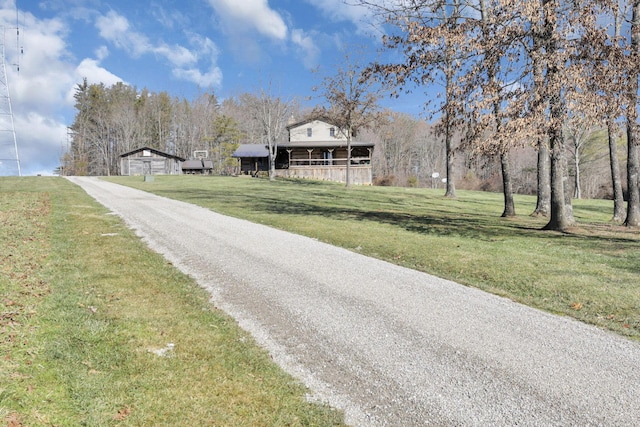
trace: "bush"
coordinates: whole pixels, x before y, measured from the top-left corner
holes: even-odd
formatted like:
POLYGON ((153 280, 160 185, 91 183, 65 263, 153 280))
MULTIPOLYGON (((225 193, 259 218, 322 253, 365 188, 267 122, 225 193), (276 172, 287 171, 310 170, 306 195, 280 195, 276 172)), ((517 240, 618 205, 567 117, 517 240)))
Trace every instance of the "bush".
POLYGON ((384 175, 386 176, 375 177, 373 181, 373 185, 376 186, 392 186, 396 185, 396 181, 397 181, 396 177, 393 175, 384 175))

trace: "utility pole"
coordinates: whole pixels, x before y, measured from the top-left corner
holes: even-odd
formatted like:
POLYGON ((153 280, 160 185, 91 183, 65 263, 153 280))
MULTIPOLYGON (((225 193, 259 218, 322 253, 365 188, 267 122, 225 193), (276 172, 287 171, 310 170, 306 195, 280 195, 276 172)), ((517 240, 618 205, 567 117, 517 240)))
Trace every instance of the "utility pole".
MULTIPOLYGON (((11 101, 6 66, 5 43, 5 31, 3 28, 3 34, 1 50, 0 88, 0 176, 4 176, 13 175, 22 176, 18 151, 18 147, 15 129, 14 116, 11 101)), ((19 45, 19 29, 16 22, 17 58, 15 66, 19 72, 19 65, 18 60, 22 50, 19 45)), ((16 19, 17 21, 17 6, 16 8, 16 19)))

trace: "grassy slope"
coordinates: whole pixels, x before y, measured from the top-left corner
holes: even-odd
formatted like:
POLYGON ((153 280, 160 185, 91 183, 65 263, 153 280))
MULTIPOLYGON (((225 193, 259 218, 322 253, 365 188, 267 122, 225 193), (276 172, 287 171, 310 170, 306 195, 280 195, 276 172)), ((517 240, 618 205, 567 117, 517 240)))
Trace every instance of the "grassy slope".
POLYGON ((304 388, 274 365, 266 352, 261 349, 229 318, 210 305, 207 294, 158 255, 147 250, 143 243, 115 217, 110 215, 79 189, 61 178, 0 178, 0 294, 0 425, 66 425, 235 425, 341 425, 341 414, 322 406, 306 403, 304 388), (165 348, 169 342, 176 346, 163 358, 152 351, 165 348))
POLYGON ((640 232, 609 224, 612 209, 611 202, 599 200, 575 200, 573 209, 580 225, 567 234, 541 231, 547 219, 527 216, 535 207, 535 197, 516 196, 516 206, 520 217, 505 219, 500 217, 503 208, 501 194, 460 191, 457 200, 442 198, 443 190, 378 187, 358 187, 347 190, 341 185, 308 181, 285 181, 269 182, 265 180, 215 177, 157 176, 153 182, 143 182, 141 177, 117 177, 113 181, 204 206, 216 211, 299 233, 366 254, 473 286, 555 313, 568 315, 636 339, 640 337, 640 232))

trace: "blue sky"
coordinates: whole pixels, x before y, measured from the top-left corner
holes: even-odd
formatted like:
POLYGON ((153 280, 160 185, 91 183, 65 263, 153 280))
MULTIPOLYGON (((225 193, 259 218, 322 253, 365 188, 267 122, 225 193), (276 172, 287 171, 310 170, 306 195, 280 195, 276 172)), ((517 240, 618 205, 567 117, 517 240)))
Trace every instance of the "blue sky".
MULTIPOLYGON (((141 89, 145 87, 154 92, 167 91, 170 95, 192 99, 205 90, 212 91, 221 99, 245 92, 255 92, 270 85, 273 95, 304 99, 315 95, 311 88, 319 83, 319 74, 310 71, 320 66, 321 73, 331 74, 332 67, 344 56, 344 49, 358 45, 368 45, 373 55, 379 47, 379 37, 365 9, 346 4, 341 0, 108 0, 16 0, 0 0, 0 20, 3 26, 7 77, 13 107, 19 154, 23 175, 51 174, 67 144, 66 129, 74 121, 73 96, 75 86, 85 78, 91 83, 104 82, 107 86, 121 81, 141 89), (20 38, 16 37, 15 27, 20 28, 20 38)), ((403 98, 383 102, 395 110, 418 114, 422 106, 403 98)), ((314 104, 321 101, 312 99, 306 103, 314 104)))

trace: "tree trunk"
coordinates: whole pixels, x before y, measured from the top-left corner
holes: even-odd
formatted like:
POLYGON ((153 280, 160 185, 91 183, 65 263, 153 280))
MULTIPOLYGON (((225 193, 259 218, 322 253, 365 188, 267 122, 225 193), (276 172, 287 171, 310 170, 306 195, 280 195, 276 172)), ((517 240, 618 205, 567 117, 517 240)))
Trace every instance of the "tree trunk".
POLYGON ((575 172, 574 181, 574 199, 581 199, 580 166, 579 149, 577 145, 575 147, 574 159, 573 157, 574 163, 575 172))
MULTIPOLYGON (((627 216, 624 224, 629 227, 635 227, 640 226, 640 196, 639 181, 638 177, 640 161, 638 148, 639 140, 637 118, 637 113, 629 114, 629 121, 627 130, 628 140, 628 157, 627 162, 628 190, 627 216)), ((635 111, 635 107, 630 109, 635 111)))
POLYGON ((271 181, 275 181, 276 176, 275 172, 275 168, 277 151, 276 147, 274 145, 270 144, 269 151, 269 180, 271 181))
POLYGON ((346 178, 345 176, 346 181, 345 185, 348 189, 351 185, 351 181, 350 177, 351 173, 351 138, 350 133, 347 139, 347 155, 346 174, 346 178))
POLYGON ((565 215, 567 223, 571 225, 575 225, 575 221, 573 212, 572 199, 572 194, 569 184, 569 177, 568 162, 566 154, 566 142, 563 137, 562 142, 562 149, 560 154, 562 159, 563 170, 563 174, 564 200, 565 206, 564 204, 565 215))
POLYGON ((446 188, 445 197, 451 198, 455 198, 458 196, 456 195, 455 182, 453 177, 454 171, 454 155, 453 151, 451 147, 451 143, 450 138, 447 138, 446 147, 446 188))
POLYGON ((556 133, 555 135, 552 134, 550 139, 551 147, 551 175, 550 220, 544 228, 546 230, 561 231, 565 231, 571 224, 566 214, 567 214, 565 207, 564 165, 562 153, 563 147, 562 140, 562 136, 556 133))
POLYGON ((454 154, 452 146, 452 142, 451 127, 449 122, 449 118, 447 113, 445 120, 447 120, 445 134, 446 165, 446 188, 445 197, 452 198, 456 198, 455 182, 453 177, 454 173, 454 154))
POLYGON ((505 152, 500 155, 502 173, 503 183, 504 205, 504 210, 501 217, 509 217, 516 216, 515 207, 513 196, 511 173, 509 158, 509 152, 505 152))
POLYGON ((610 165, 613 191, 614 211, 612 221, 620 223, 624 221, 626 217, 624 206, 624 197, 622 188, 622 184, 620 176, 620 168, 617 150, 617 142, 614 136, 614 124, 612 119, 608 119, 607 124, 608 141, 610 158, 610 165))
POLYGON ((446 54, 445 75, 445 104, 444 109, 445 131, 446 170, 446 188, 445 197, 452 198, 456 198, 454 174, 454 154, 452 140, 454 114, 452 114, 453 86, 454 73, 452 55, 454 49, 447 42, 445 56, 446 54))
POLYGON ((637 108, 638 98, 638 79, 639 71, 637 67, 638 51, 640 47, 640 0, 635 0, 633 4, 631 36, 631 55, 634 60, 632 66, 633 68, 629 70, 631 79, 629 86, 628 99, 629 105, 627 109, 627 140, 628 148, 627 171, 628 193, 627 214, 625 225, 629 227, 636 227, 640 225, 640 191, 638 174, 640 170, 640 165, 639 150, 640 138, 637 120, 638 118, 637 108))
POLYGON ((550 128, 548 129, 551 160, 551 208, 550 221, 543 229, 558 231, 564 231, 573 224, 572 213, 566 202, 565 182, 566 160, 564 153, 565 147, 562 127, 566 117, 564 100, 562 91, 564 83, 560 74, 564 65, 558 57, 558 40, 552 36, 557 34, 557 2, 553 0, 543 0, 544 16, 543 38, 542 44, 544 48, 546 60, 544 64, 546 71, 546 78, 545 82, 548 89, 548 101, 550 128))
MULTIPOLYGON (((570 203, 567 203, 567 189, 565 184, 566 174, 566 162, 564 138, 562 128, 564 113, 564 106, 561 94, 559 90, 549 99, 549 110, 551 125, 549 132, 549 136, 551 167, 551 188, 550 221, 544 228, 545 230, 564 231, 569 227, 573 225, 573 214, 570 208, 570 203)), ((549 68, 548 74, 552 84, 559 85, 556 81, 558 71, 557 67, 553 66, 549 68)))
POLYGON ((551 196, 550 173, 550 158, 549 149, 544 141, 541 140, 538 145, 537 178, 537 205, 532 215, 548 217, 550 213, 550 200, 551 196))
MULTIPOLYGON (((537 204, 532 216, 538 216, 549 217, 551 210, 551 190, 550 153, 548 143, 548 137, 539 137, 537 145, 538 152, 537 161, 537 204)), ((537 83, 544 81, 544 66, 539 54, 532 57, 533 65, 533 77, 535 84, 536 99, 534 104, 544 104, 542 93, 541 83, 537 83)), ((541 50, 546 38, 540 34, 534 35, 534 51, 541 50)))

